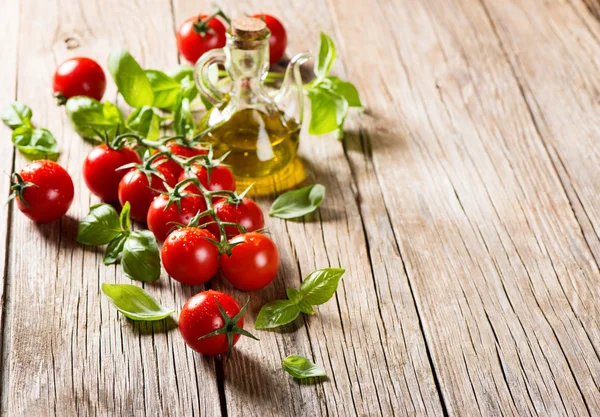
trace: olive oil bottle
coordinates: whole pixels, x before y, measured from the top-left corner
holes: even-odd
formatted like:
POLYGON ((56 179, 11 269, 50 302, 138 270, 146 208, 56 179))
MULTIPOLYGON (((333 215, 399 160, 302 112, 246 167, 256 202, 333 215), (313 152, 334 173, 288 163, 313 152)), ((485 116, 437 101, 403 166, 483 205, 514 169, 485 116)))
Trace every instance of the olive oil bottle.
POLYGON ((269 31, 262 20, 245 17, 234 21, 228 34, 226 48, 209 51, 200 58, 195 67, 195 77, 198 88, 214 105, 201 120, 199 130, 206 133, 204 141, 211 143, 217 156, 227 155, 224 161, 235 175, 239 191, 253 184, 253 194, 265 194, 293 187, 304 179, 304 169, 296 156, 298 148, 303 108, 302 82, 298 66, 308 58, 306 54, 297 55, 289 64, 280 89, 276 94, 270 94, 262 84, 269 68, 269 31), (214 64, 223 64, 229 75, 231 89, 226 95, 216 88, 210 76, 210 67, 214 64))

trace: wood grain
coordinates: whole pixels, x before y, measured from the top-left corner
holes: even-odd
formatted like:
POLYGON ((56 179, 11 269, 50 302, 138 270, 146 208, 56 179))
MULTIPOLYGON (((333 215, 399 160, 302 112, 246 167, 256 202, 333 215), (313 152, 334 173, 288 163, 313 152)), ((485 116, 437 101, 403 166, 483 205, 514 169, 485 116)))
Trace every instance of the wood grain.
MULTIPOLYGON (((386 7, 386 2, 361 6, 340 0, 332 1, 340 33, 347 47, 343 56, 350 76, 360 85, 371 84, 364 93, 371 115, 361 128, 362 142, 357 138, 347 146, 360 149, 371 146, 373 165, 382 186, 395 191, 383 193, 386 210, 376 212, 374 218, 390 216, 416 300, 449 415, 590 415, 598 412, 596 378, 599 365, 594 346, 580 320, 588 314, 597 319, 596 307, 589 313, 573 307, 580 297, 568 289, 571 285, 588 289, 580 294, 588 305, 593 304, 599 274, 569 203, 531 117, 484 8, 471 1, 423 2, 395 2, 396 7, 386 7), (367 33, 354 31, 366 14, 379 23, 367 33)), ((350 153, 358 168, 365 165, 362 155, 350 153)))

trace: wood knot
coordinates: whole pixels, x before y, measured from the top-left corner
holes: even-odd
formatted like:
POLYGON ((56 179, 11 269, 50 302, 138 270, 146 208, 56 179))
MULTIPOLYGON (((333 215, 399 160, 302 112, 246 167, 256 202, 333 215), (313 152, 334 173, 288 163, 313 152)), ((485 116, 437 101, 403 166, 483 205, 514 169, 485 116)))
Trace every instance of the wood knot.
POLYGON ((80 41, 77 39, 73 37, 69 37, 65 38, 64 42, 68 50, 72 50, 78 48, 80 45, 80 41))

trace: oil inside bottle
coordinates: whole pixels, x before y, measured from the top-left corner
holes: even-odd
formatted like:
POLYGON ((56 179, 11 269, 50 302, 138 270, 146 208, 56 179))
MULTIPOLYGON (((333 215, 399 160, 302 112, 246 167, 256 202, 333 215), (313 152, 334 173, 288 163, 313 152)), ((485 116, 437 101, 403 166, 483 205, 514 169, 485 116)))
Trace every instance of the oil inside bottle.
MULTIPOLYGON (((285 116, 279 111, 267 113, 251 108, 247 108, 234 113, 226 122, 212 128, 204 139, 212 144, 216 156, 221 156, 229 152, 224 163, 230 167, 236 178, 239 192, 253 184, 252 194, 267 194, 293 187, 304 179, 304 171, 301 163, 296 157, 299 141, 300 126, 294 120, 286 120, 285 116)), ((208 129, 210 112, 202 120, 200 124, 200 130, 208 129)))

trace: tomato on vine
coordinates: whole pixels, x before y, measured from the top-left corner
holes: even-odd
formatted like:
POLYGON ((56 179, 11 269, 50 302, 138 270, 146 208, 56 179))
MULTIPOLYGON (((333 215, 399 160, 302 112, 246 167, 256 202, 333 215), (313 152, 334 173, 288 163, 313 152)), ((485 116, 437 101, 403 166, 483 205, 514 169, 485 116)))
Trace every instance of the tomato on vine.
POLYGON ((118 187, 118 196, 120 204, 123 205, 128 201, 131 207, 130 212, 131 218, 143 222, 147 221, 148 211, 150 206, 155 197, 158 196, 160 191, 165 192, 167 191, 165 184, 171 187, 175 186, 176 182, 176 177, 165 167, 161 164, 152 169, 146 168, 141 165, 132 169, 123 176, 118 187))
POLYGON ((53 81, 53 90, 55 94, 63 104, 69 98, 76 96, 86 96, 100 101, 104 94, 106 87, 106 78, 104 72, 98 63, 90 58, 82 57, 75 57, 65 61, 58 66, 54 74, 53 81))
POLYGON ((188 300, 183 307, 179 317, 179 329, 182 336, 187 345, 194 350, 204 355, 216 355, 226 353, 230 355, 232 347, 237 343, 241 334, 258 340, 255 336, 243 329, 244 323, 243 314, 247 305, 240 309, 239 304, 230 296, 219 291, 209 290, 195 295, 188 300))
POLYGON ((272 64, 279 62, 284 55, 287 44, 287 33, 282 23, 276 18, 268 14, 261 13, 263 14, 256 14, 251 17, 254 17, 263 20, 266 24, 271 33, 269 40, 270 62, 272 64))
POLYGON ((273 281, 278 271, 280 262, 279 253, 277 248, 273 241, 268 237, 262 234, 254 232, 250 232, 236 236, 229 240, 229 244, 235 245, 231 250, 231 255, 223 254, 221 257, 221 268, 224 276, 234 287, 244 291, 253 291, 261 289, 273 281))
MULTIPOLYGON (((247 232, 253 232, 264 228, 265 225, 263 212, 256 202, 251 199, 246 197, 223 200, 219 201, 213 206, 215 213, 222 222, 235 223, 244 227, 247 232)), ((230 238, 240 234, 240 230, 234 226, 225 226, 226 238, 230 238)), ((217 224, 211 223, 207 227, 215 236, 220 237, 220 232, 217 224)))
POLYGON ((118 190, 121 179, 127 174, 127 170, 118 170, 122 166, 133 163, 140 163, 141 161, 138 155, 132 148, 124 147, 121 149, 112 148, 106 144, 101 144, 93 149, 85 158, 82 172, 84 181, 91 193, 97 196, 102 200, 108 202, 113 202, 118 200, 118 190))
POLYGON ((191 285, 199 285, 204 283, 210 279, 216 274, 219 267, 219 251, 216 245, 210 240, 215 241, 215 236, 207 230, 195 227, 184 227, 171 232, 163 244, 161 254, 163 265, 168 274, 174 279, 184 284, 191 285))
POLYGON ((193 64, 207 51, 217 48, 223 48, 226 43, 226 28, 220 20, 215 16, 225 17, 226 16, 220 11, 210 16, 203 14, 197 16, 193 16, 184 21, 179 28, 176 35, 178 49, 182 56, 188 61, 193 64))
POLYGON ((155 236, 158 241, 165 241, 170 232, 174 230, 177 225, 187 225, 194 217, 198 212, 202 212, 206 210, 206 204, 203 198, 195 196, 183 196, 177 199, 173 202, 169 195, 161 194, 154 198, 148 210, 147 219, 147 224, 149 229, 155 236))
MULTIPOLYGON (((180 143, 175 141, 170 141, 172 142, 167 143, 166 148, 174 155, 184 158, 189 158, 201 155, 207 155, 207 150, 195 146, 191 141, 187 147, 180 143)), ((177 179, 180 176, 184 169, 176 162, 172 160, 168 160, 161 165, 169 170, 177 179)), ((162 157, 156 161, 159 161, 168 158, 162 157)))
POLYGON ((57 163, 49 160, 38 160, 28 164, 17 174, 12 174, 11 194, 10 198, 14 198, 20 211, 32 220, 41 223, 50 222, 63 216, 71 206, 74 196, 74 188, 72 180, 67 171, 57 163))
MULTIPOLYGON (((221 165, 212 166, 210 169, 210 182, 209 179, 209 171, 206 167, 199 164, 193 164, 190 168, 191 174, 185 171, 182 172, 179 178, 179 182, 194 175, 208 191, 235 191, 236 187, 235 178, 228 167, 221 165)), ((194 184, 190 184, 188 189, 191 192, 199 194, 200 190, 194 184)))

